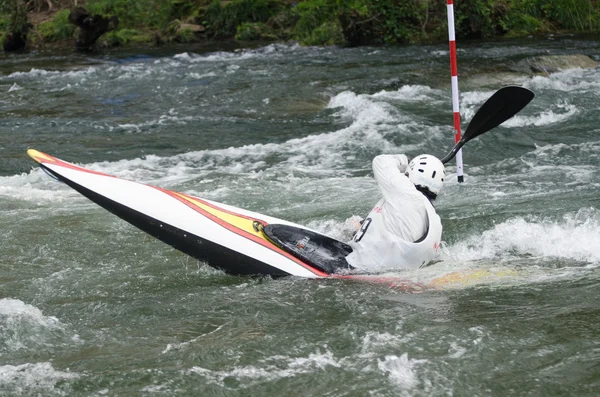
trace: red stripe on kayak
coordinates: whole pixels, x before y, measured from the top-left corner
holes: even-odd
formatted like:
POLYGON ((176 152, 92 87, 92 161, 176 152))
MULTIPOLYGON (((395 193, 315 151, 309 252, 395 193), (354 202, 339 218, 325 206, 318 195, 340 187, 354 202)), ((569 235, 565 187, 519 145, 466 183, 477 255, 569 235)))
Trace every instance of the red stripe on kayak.
POLYGON ((40 160, 38 164, 47 165, 55 165, 74 170, 96 175, 105 176, 114 178, 118 177, 104 173, 91 170, 84 168, 78 166, 64 161, 49 155, 45 153, 39 152, 45 156, 45 158, 40 160))
POLYGON ((217 217, 191 202, 180 197, 179 194, 192 200, 196 200, 208 206, 223 212, 246 219, 260 222, 264 227, 268 224, 261 220, 227 210, 198 198, 179 193, 177 193, 158 187, 150 186, 174 198, 218 224, 230 231, 236 234, 246 238, 271 250, 289 259, 315 274, 321 277, 330 277, 331 275, 321 271, 286 252, 263 239, 231 224, 217 217))

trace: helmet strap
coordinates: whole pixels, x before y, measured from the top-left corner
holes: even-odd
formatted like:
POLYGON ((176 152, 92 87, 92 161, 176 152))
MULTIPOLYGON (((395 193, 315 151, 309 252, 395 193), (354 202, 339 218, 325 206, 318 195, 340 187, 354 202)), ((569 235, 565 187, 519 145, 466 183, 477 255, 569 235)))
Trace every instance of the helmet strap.
POLYGON ((421 185, 415 185, 416 189, 422 193, 431 201, 435 200, 437 198, 437 194, 434 193, 429 190, 428 188, 421 185))

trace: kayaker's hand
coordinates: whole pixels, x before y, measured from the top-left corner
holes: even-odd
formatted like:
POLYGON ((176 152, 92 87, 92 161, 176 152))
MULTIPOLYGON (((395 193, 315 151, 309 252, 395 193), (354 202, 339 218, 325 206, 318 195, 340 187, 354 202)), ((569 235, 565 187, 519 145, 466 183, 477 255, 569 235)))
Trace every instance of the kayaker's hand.
POLYGON ((361 227, 363 222, 364 222, 364 218, 360 217, 361 216, 354 215, 345 222, 350 225, 350 229, 354 232, 358 231, 361 227))
POLYGON ((405 173, 407 170, 408 164, 409 162, 407 156, 404 154, 395 155, 395 156, 398 162, 398 167, 401 173, 405 173))

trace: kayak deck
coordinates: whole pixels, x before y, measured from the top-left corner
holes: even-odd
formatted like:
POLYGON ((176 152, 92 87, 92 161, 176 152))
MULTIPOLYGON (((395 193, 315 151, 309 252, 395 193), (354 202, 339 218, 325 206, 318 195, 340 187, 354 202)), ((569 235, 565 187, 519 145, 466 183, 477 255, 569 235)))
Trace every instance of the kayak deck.
POLYGON ((344 258, 352 252, 352 248, 348 245, 325 235, 313 232, 309 230, 287 225, 275 224, 270 224, 263 227, 262 230, 268 240, 280 248, 305 262, 318 268, 328 274, 333 274, 353 269, 344 258))

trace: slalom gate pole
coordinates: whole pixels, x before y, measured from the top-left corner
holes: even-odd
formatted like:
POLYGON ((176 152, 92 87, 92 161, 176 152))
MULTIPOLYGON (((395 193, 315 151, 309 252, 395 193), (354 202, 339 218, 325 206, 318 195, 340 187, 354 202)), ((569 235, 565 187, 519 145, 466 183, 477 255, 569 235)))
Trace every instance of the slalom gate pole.
MULTIPOLYGON (((457 63, 455 30, 454 13, 453 0, 447 0, 448 27, 449 35, 450 56, 451 70, 452 96, 452 100, 454 116, 454 120, 455 144, 459 142, 461 138, 461 127, 459 103, 458 76, 457 63)), ((457 174, 459 183, 464 181, 463 172, 462 149, 460 149, 456 155, 457 174)))

